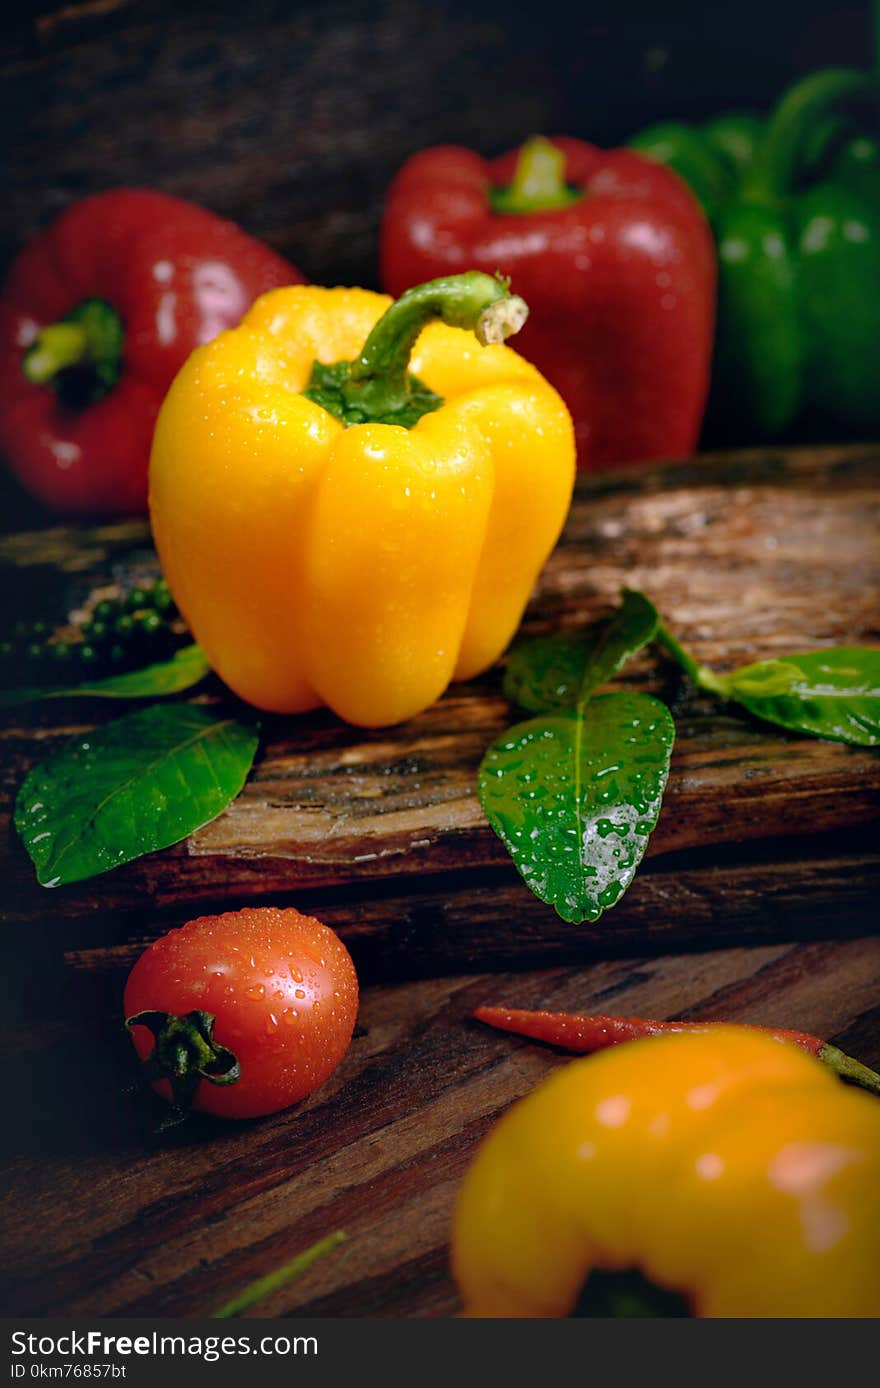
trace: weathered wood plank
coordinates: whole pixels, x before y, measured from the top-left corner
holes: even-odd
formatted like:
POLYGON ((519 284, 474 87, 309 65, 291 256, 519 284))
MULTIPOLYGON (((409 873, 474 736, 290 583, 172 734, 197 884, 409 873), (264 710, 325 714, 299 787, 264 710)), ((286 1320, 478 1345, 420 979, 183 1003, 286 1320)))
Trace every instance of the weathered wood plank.
POLYGON ((483 1029, 468 1019, 479 1002, 738 1020, 808 1027, 878 1063, 880 1050, 876 1001, 880 972, 880 941, 873 939, 716 950, 711 953, 607 960, 586 968, 431 980, 364 991, 361 1028, 343 1065, 327 1085, 298 1109, 253 1124, 227 1125, 201 1118, 158 1143, 146 1134, 153 1101, 121 1092, 131 1069, 126 1040, 117 1034, 122 960, 102 975, 78 975, 58 1008, 55 1030, 28 1050, 28 1065, 12 1068, 4 1136, 11 1163, 0 1183, 0 1212, 7 1235, 3 1300, 9 1314, 197 1314, 333 1227, 346 1227, 350 1242, 298 1283, 260 1306, 258 1314, 434 1315, 454 1313, 457 1301, 446 1271, 449 1219, 457 1182, 477 1142, 500 1111, 563 1060, 555 1052, 483 1029), (42 1103, 17 1103, 36 1087, 42 1103))
MULTIPOLYGON (((658 953, 680 946, 717 947, 729 943, 806 940, 825 934, 857 933, 874 928, 876 894, 880 891, 880 855, 867 833, 850 843, 812 839, 799 843, 787 859, 778 843, 760 844, 761 858, 747 861, 694 862, 677 855, 666 865, 645 865, 624 900, 597 923, 570 927, 525 890, 512 869, 401 881, 373 893, 325 890, 249 897, 250 902, 291 903, 318 916, 338 931, 355 955, 361 977, 374 980, 439 973, 450 967, 473 969, 517 960, 522 964, 553 959, 576 962, 631 951, 658 953)), ((28 923, 28 929, 46 950, 62 947, 70 965, 88 972, 132 963, 151 938, 203 909, 222 910, 236 903, 220 897, 197 907, 187 898, 160 912, 144 902, 128 912, 99 912, 68 923, 50 915, 28 923)))
MULTIPOLYGON (((594 927, 567 927, 521 885, 475 808, 472 777, 483 746, 506 719, 498 671, 455 692, 405 728, 363 735, 323 713, 304 720, 268 719, 264 753, 246 793, 228 814, 183 846, 69 891, 42 892, 10 832, 0 842, 4 878, 0 978, 8 1088, 0 1186, 6 1276, 0 1292, 10 1313, 196 1315, 333 1227, 346 1227, 350 1242, 257 1314, 415 1316, 455 1314, 458 1302, 446 1268, 449 1221, 457 1182, 477 1142, 500 1111, 561 1061, 556 1053, 481 1029, 468 1019, 478 1002, 745 1020, 814 1029, 870 1063, 880 1063, 880 944, 874 931, 880 862, 875 843, 878 759, 867 752, 783 735, 691 694, 665 665, 645 656, 626 677, 671 699, 680 726, 676 762, 653 853, 621 904, 594 927), (302 1107, 263 1121, 231 1127, 200 1119, 159 1143, 150 1134, 158 1100, 129 1092, 132 1056, 118 1023, 125 972, 149 939, 202 907, 220 909, 242 899, 292 901, 336 926, 351 948, 364 986, 359 1033, 337 1075, 302 1107), (474 974, 512 960, 555 965, 533 973, 474 974)), ((702 660, 727 665, 744 658, 844 640, 877 641, 878 449, 737 456, 583 481, 564 541, 545 573, 525 622, 531 632, 580 623, 610 606, 624 581, 646 588, 702 660)), ((0 543, 0 574, 18 600, 65 592, 77 603, 109 572, 121 580, 153 562, 142 530, 116 527, 97 532, 55 531, 0 543)), ((110 714, 97 706, 65 704, 10 714, 2 733, 5 813, 26 765, 64 736, 110 714)))
MULTIPOLYGON (((256 897, 296 899, 318 891, 343 920, 349 906, 327 894, 344 890, 351 901, 380 896, 360 909, 359 934, 375 933, 383 954, 401 947, 411 959, 412 918, 441 919, 451 958, 487 957, 482 943, 470 941, 444 875, 459 874, 456 888, 480 899, 477 873, 499 868, 506 905, 522 934, 522 949, 566 948, 571 933, 510 878, 506 853, 483 819, 474 791, 476 769, 485 747, 514 716, 502 697, 497 667, 480 680, 455 687, 434 707, 401 727, 367 732, 347 727, 329 714, 266 719, 262 753, 244 792, 223 816, 177 847, 51 896, 52 917, 79 921, 102 911, 135 921, 144 909, 167 913, 256 897), (438 879, 421 918, 416 907, 432 877, 438 879), (392 879, 397 910, 380 898, 392 879)), ((880 450, 867 447, 736 454, 582 480, 563 540, 546 568, 523 626, 526 633, 577 626, 613 606, 623 585, 645 588, 700 660, 726 668, 740 661, 839 642, 880 641, 880 450)), ((649 849, 652 860, 613 917, 619 939, 638 940, 659 897, 669 939, 724 932, 738 913, 735 899, 719 890, 726 868, 687 862, 704 886, 691 892, 677 856, 724 845, 731 849, 729 882, 743 892, 743 917, 781 891, 801 899, 785 839, 856 831, 880 818, 880 760, 874 752, 787 734, 694 692, 665 660, 650 652, 626 669, 625 680, 669 699, 677 717, 678 739, 664 809, 649 849), (770 864, 774 855, 789 860, 776 879, 770 864), (723 907, 706 908, 706 893, 723 907)), ((0 541, 0 587, 37 590, 44 605, 50 583, 75 606, 107 575, 123 584, 155 564, 144 528, 130 525, 93 531, 55 529, 0 541)), ((67 702, 10 713, 2 731, 5 816, 27 766, 62 739, 119 710, 67 702)), ((804 869, 814 913, 864 912, 872 870, 839 842, 804 869), (841 896, 843 863, 854 876, 841 896)), ((4 914, 20 923, 44 920, 49 902, 12 834, 0 841, 4 914)), ((757 930, 769 928, 775 912, 761 907, 757 930)), ((509 930, 491 957, 517 947, 509 930)))

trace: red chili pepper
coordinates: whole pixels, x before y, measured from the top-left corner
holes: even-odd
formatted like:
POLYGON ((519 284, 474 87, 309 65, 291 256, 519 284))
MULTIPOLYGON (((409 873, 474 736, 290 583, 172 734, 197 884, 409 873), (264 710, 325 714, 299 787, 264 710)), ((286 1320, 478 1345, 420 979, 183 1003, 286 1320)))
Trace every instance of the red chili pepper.
MULTIPOLYGON (((703 1022, 661 1021, 642 1018, 568 1014, 536 1010, 510 1009, 498 1006, 480 1006, 473 1014, 476 1019, 496 1028, 560 1047, 573 1052, 587 1054, 627 1042, 668 1033, 699 1033, 730 1024, 716 1021, 703 1022)), ((779 1040, 797 1045, 822 1061, 841 1077, 874 1093, 880 1094, 880 1075, 819 1037, 800 1031, 748 1025, 748 1030, 763 1032, 779 1040)))
POLYGON ((155 417, 168 386, 190 351, 238 322, 257 296, 303 278, 285 259, 232 223, 195 204, 154 190, 120 189, 82 199, 27 244, 12 264, 0 302, 0 448, 22 485, 47 506, 71 513, 114 515, 146 510, 147 467, 155 417))
POLYGON ((715 257, 708 224, 685 184, 667 169, 628 150, 603 151, 579 140, 561 137, 551 142, 539 138, 489 163, 463 147, 446 146, 424 150, 405 163, 390 187, 382 229, 383 287, 396 296, 413 284, 470 267, 511 275, 532 314, 516 345, 561 392, 575 420, 580 467, 591 467, 691 454, 696 446, 708 388, 714 317, 715 257))

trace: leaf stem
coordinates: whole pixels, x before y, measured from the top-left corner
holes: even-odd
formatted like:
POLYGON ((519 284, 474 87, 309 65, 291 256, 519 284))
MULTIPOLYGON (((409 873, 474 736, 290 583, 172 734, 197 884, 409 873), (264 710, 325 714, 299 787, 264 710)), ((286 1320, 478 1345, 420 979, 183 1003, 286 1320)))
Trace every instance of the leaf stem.
POLYGON ((656 638, 685 672, 694 684, 703 689, 723 697, 729 697, 727 681, 725 677, 698 663, 661 621, 657 627, 656 638))
POLYGON ((208 1313, 210 1318, 233 1318, 282 1287, 308 1269, 312 1264, 346 1240, 346 1234, 341 1230, 337 1230, 309 1247, 271 1272, 247 1285, 229 1299, 208 1313))

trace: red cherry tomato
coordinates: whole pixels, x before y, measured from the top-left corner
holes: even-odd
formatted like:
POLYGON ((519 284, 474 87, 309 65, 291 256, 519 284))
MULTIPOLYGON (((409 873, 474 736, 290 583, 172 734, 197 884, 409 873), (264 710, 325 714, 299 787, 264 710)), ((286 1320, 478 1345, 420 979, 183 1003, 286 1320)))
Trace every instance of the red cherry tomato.
POLYGON ((128 977, 123 1007, 134 1045, 156 1090, 170 1102, 228 1118, 247 1118, 276 1112, 301 1100, 324 1082, 346 1054, 358 1012, 358 981, 349 952, 331 929, 295 910, 263 907, 198 918, 158 939, 141 955, 128 977), (145 1022, 132 1020, 146 1013, 145 1022))

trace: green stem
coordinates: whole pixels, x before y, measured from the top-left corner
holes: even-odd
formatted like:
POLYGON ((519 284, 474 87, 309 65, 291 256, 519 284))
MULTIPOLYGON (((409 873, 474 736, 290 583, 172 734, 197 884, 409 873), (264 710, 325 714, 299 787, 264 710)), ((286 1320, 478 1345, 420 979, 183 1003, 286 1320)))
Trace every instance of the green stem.
POLYGON ((876 1095, 880 1095, 880 1075, 869 1067, 849 1056, 831 1044, 825 1043, 819 1051, 819 1058, 840 1077, 876 1095))
POLYGON ((316 362, 306 394, 346 423, 387 422, 411 426, 424 412, 438 408, 442 402, 409 374, 410 357, 418 337, 428 323, 436 318, 451 326, 473 330, 482 345, 500 343, 521 328, 529 311, 522 298, 510 294, 507 281, 474 270, 463 274, 435 279, 406 291, 378 320, 355 361, 326 367, 316 362))
POLYGON ((794 184, 805 140, 811 130, 843 102, 877 100, 880 89, 876 75, 852 69, 827 69, 808 76, 787 91, 769 119, 765 137, 759 148, 751 177, 744 182, 743 192, 746 199, 774 202, 785 198, 794 184))
POLYGON ((297 1255, 285 1264, 251 1283, 208 1314, 210 1318, 233 1318, 282 1287, 302 1273, 317 1260, 346 1240, 344 1231, 335 1231, 297 1255))
POLYGON ((529 312, 523 300, 510 294, 507 281, 476 271, 471 271, 459 275, 435 279, 408 290, 388 309, 370 333, 359 356, 351 366, 350 379, 360 393, 371 390, 374 398, 396 399, 407 392, 409 360, 418 337, 429 321, 439 319, 449 325, 473 330, 481 344, 498 343, 519 330, 529 312))
POLYGON ((88 377, 87 382, 79 381, 68 404, 84 404, 99 399, 116 384, 122 370, 123 330, 121 319, 112 306, 98 298, 80 301, 63 320, 43 327, 22 357, 22 373, 34 385, 50 385, 65 397, 71 371, 76 368, 80 376, 88 377))
POLYGON ((685 672, 694 684, 703 689, 724 697, 728 697, 727 684, 724 676, 716 673, 706 666, 699 664, 672 634, 661 621, 657 627, 656 638, 685 672))
POLYGON ((173 1103, 167 1117, 159 1127, 163 1130, 177 1124, 187 1116, 198 1088, 202 1081, 221 1086, 237 1083, 241 1073, 237 1057, 227 1048, 214 1040, 215 1016, 204 1011, 194 1010, 184 1015, 155 1011, 144 1011, 125 1019, 127 1030, 139 1025, 151 1031, 155 1039, 154 1049, 141 1063, 142 1074, 151 1084, 164 1079, 171 1085, 173 1103))
POLYGON ((582 194, 565 183, 565 155, 551 142, 540 135, 527 140, 520 149, 513 179, 508 186, 491 190, 490 200, 493 211, 504 214, 526 214, 566 207, 579 200, 582 194))
POLYGON ((89 356, 89 344, 88 335, 84 327, 72 322, 60 321, 43 328, 22 358, 22 372, 31 384, 42 385, 50 383, 61 371, 87 361, 89 356))
POLYGON ((463 274, 435 279, 406 291, 377 321, 355 362, 314 363, 308 386, 303 394, 348 426, 366 423, 387 423, 410 429, 423 415, 441 407, 443 400, 409 373, 410 357, 418 337, 427 324, 436 318, 451 326, 472 330, 482 345, 500 343, 523 327, 529 309, 521 298, 510 294, 507 280, 471 270, 463 274))

